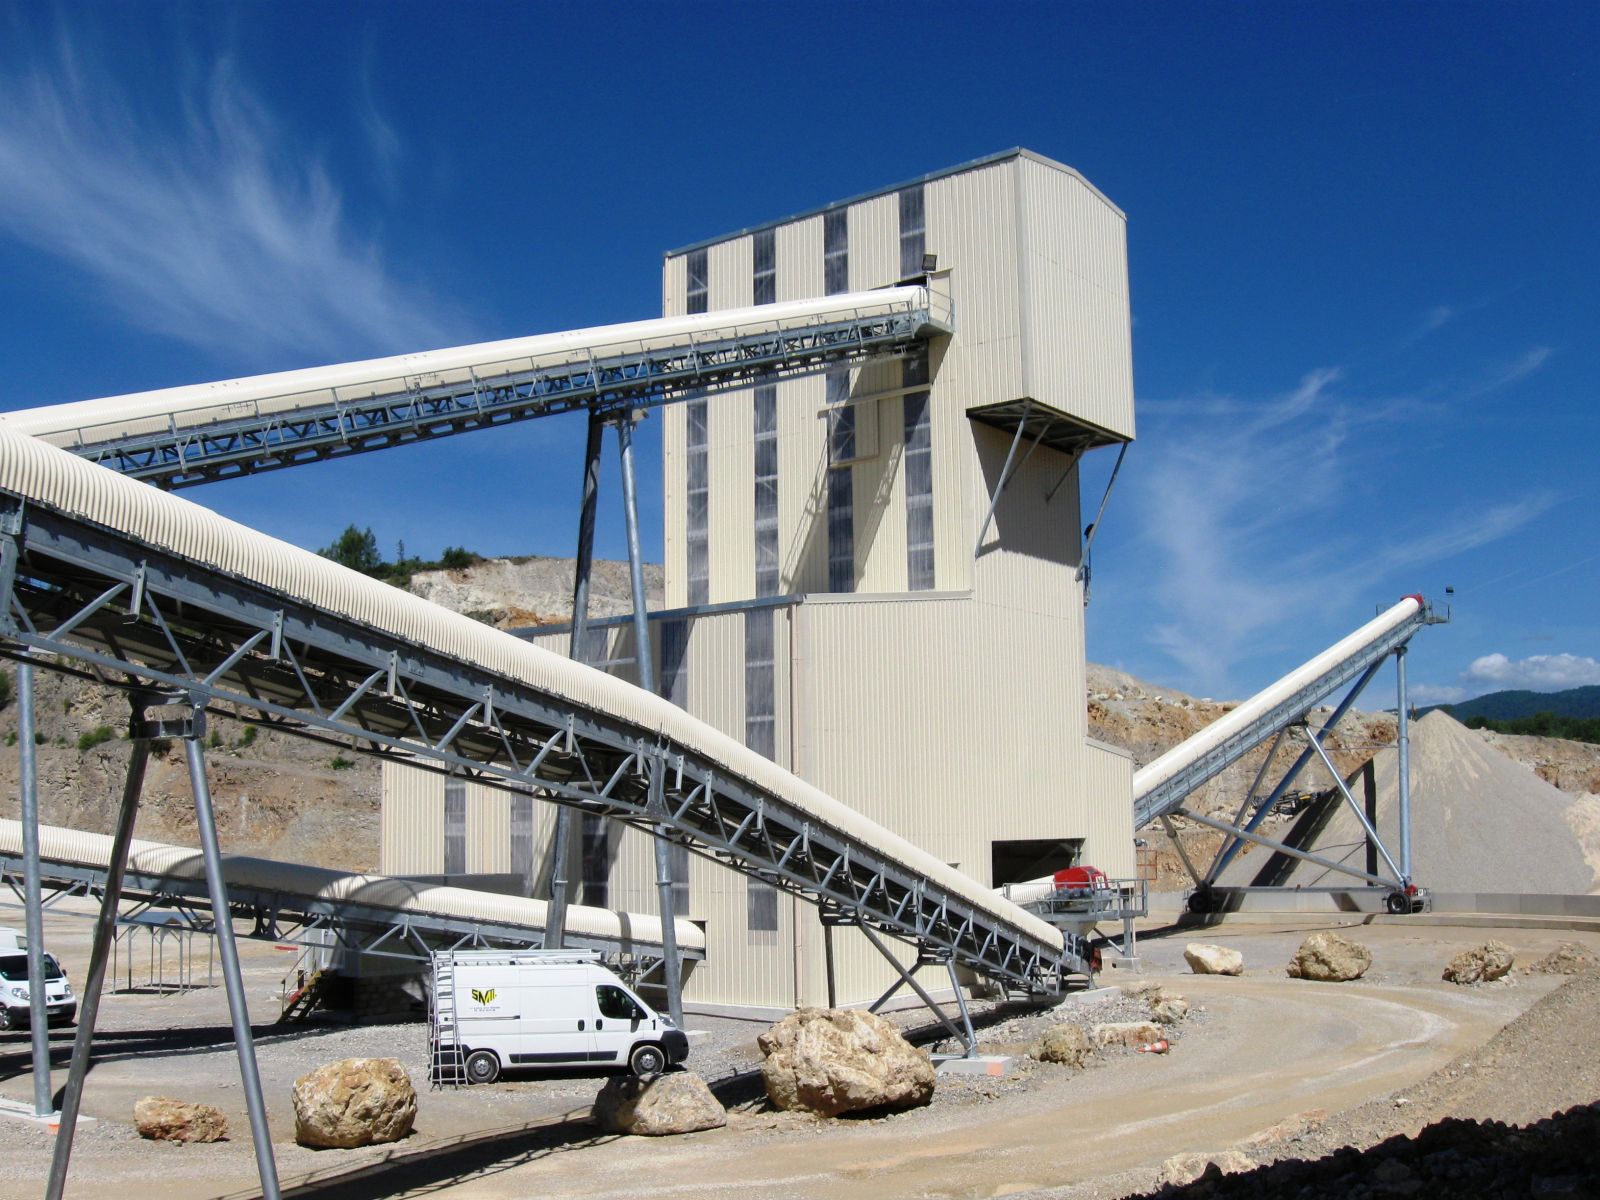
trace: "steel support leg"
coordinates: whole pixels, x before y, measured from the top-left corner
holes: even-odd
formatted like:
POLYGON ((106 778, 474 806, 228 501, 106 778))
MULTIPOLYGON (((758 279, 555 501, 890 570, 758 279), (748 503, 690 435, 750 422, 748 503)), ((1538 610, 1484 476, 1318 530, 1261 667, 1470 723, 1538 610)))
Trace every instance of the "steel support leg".
POLYGON ((1206 882, 1197 870, 1182 844, 1181 839, 1168 814, 1163 813, 1159 818, 1171 842, 1185 867, 1198 887, 1204 887, 1206 882))
POLYGON ((235 942, 202 746, 204 727, 203 713, 197 710, 185 740, 185 751, 193 791, 218 949, 221 959, 242 1083, 245 1093, 256 1161, 264 1200, 279 1200, 279 1183, 251 1030, 247 1002, 235 942))
POLYGON ((1243 830, 1219 820, 1185 810, 1179 810, 1180 815, 1194 822, 1286 855, 1384 887, 1392 886, 1392 881, 1349 866, 1332 859, 1307 852, 1247 830, 1243 830))
POLYGON ((830 1009, 837 1007, 837 999, 834 948, 832 922, 824 920, 822 926, 827 995, 827 1004, 830 1009))
MULTIPOLYGON (((1021 441, 1031 406, 1031 401, 1024 400, 1023 413, 1014 436, 993 493, 974 548, 974 558, 978 557, 998 504, 999 497, 1008 483, 1017 449, 1021 441)), ((1040 439, 1045 431, 1041 430, 1040 439)), ((1034 449, 1038 443, 1036 439, 1034 449)))
POLYGON ((977 1041, 966 999, 957 976, 954 958, 945 960, 952 988, 960 1012, 962 1025, 966 1033, 966 1046, 965 1057, 973 1057, 976 1053, 977 1041))
POLYGON ((1406 670, 1406 644, 1395 650, 1395 663, 1397 687, 1397 788, 1399 840, 1399 875, 1401 886, 1409 886, 1412 882, 1411 809, 1409 755, 1409 721, 1406 670))
MULTIPOLYGON (((577 552, 575 561, 572 620, 569 642, 569 658, 582 662, 586 653, 588 604, 603 446, 604 422, 591 410, 588 424, 577 552)), ((563 805, 557 807, 556 824, 551 846, 552 868, 550 895, 543 946, 554 949, 563 948, 569 892, 568 869, 574 828, 581 816, 576 809, 563 805)))
POLYGON ((24 894, 34 1111, 36 1116, 45 1117, 53 1113, 44 953, 35 738, 34 674, 31 663, 24 658, 17 664, 19 777, 24 866, 24 894))
MULTIPOLYGON (((653 693, 657 690, 643 573, 635 481, 631 415, 625 413, 616 423, 630 570, 636 662, 639 687, 653 693)), ((675 1024, 682 1028, 681 963, 675 936, 675 915, 672 896, 671 843, 666 836, 668 829, 663 824, 655 829, 654 848, 669 1013, 675 1024)), ((652 767, 652 790, 659 794, 665 764, 658 759, 652 767)))
MULTIPOLYGON (((1253 832, 1270 812, 1272 807, 1310 761, 1316 752, 1309 745, 1297 758, 1267 798, 1263 800, 1244 828, 1248 832, 1253 832)), ((1334 728, 1354 704, 1384 663, 1381 657, 1366 669, 1336 708, 1322 727, 1323 732, 1334 728)), ((1242 843, 1237 838, 1221 847, 1201 886, 1211 886, 1242 847, 1242 843)), ((1233 828, 1223 827, 1226 832, 1233 832, 1233 828)))
MULTIPOLYGON (((894 969, 900 977, 899 982, 870 1006, 869 1011, 875 1012, 903 985, 908 986, 916 993, 923 1003, 950 1032, 952 1036, 964 1044, 964 1055, 971 1056, 975 1051, 976 1039, 969 1020, 964 1030, 956 1025, 920 983, 915 978, 913 973, 906 971, 890 953, 888 949, 870 927, 863 922, 857 926, 872 945, 894 969)), ((964 1017, 967 1011, 957 988, 957 995, 964 1017)))
POLYGON ((108 956, 116 938, 116 922, 128 854, 135 825, 149 751, 142 710, 133 716, 133 743, 99 911, 94 932, 88 973, 81 989, 79 1015, 46 1191, 46 1200, 60 1200, 63 1193, 81 1101, 82 1090, 88 1067, 108 956))
POLYGON ((1363 807, 1355 798, 1340 776, 1329 755, 1316 736, 1308 728, 1307 733, 1308 739, 1323 762, 1340 793, 1363 827, 1370 844, 1375 845, 1397 881, 1400 875, 1399 869, 1379 836, 1373 823, 1368 819, 1363 807))

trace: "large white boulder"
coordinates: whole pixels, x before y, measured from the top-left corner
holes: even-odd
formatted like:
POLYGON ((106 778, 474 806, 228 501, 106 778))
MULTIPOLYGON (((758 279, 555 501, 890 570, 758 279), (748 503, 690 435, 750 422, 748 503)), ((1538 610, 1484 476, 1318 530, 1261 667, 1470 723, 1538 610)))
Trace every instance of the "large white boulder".
POLYGON ((297 1143, 314 1148, 347 1148, 398 1141, 411 1133, 418 1101, 411 1080, 397 1058, 350 1058, 325 1064, 294 1081, 293 1090, 297 1143))
POLYGON ((765 1057, 763 1072, 769 1100, 780 1109, 804 1109, 823 1116, 882 1108, 905 1109, 930 1103, 937 1079, 930 1058, 909 1044, 891 1022, 871 1013, 855 1010, 801 1008, 758 1037, 758 1043, 765 1057))
POLYGON ((224 1113, 212 1106, 152 1095, 139 1098, 134 1107, 135 1124, 140 1135, 148 1139, 182 1142, 212 1142, 226 1137, 227 1123, 224 1113))
POLYGON ((1329 982, 1349 981, 1360 977, 1371 967, 1372 955, 1364 945, 1333 932, 1323 931, 1311 935, 1305 939, 1288 965, 1287 972, 1290 977, 1329 982))
POLYGON ((727 1122, 726 1111, 700 1075, 686 1071, 677 1071, 643 1079, 631 1076, 612 1077, 600 1091, 593 1109, 594 1120, 607 1132, 651 1136, 673 1135, 723 1127, 727 1122))
POLYGON ((1444 980, 1464 985, 1488 982, 1501 978, 1510 972, 1515 960, 1514 953, 1511 947, 1497 940, 1491 940, 1483 945, 1462 952, 1451 959, 1442 976, 1444 980))
POLYGON ((1193 973, 1238 976, 1243 973, 1243 958, 1239 951, 1212 944, 1190 943, 1185 947, 1184 956, 1193 973))

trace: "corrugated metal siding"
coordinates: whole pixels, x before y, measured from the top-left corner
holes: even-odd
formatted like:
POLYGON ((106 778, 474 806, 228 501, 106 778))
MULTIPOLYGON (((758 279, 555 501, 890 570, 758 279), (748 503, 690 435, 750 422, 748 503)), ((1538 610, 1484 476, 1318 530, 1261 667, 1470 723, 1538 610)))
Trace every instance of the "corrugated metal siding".
POLYGON ((899 279, 898 202, 896 195, 886 195, 853 205, 849 211, 849 269, 850 291, 867 290, 893 284, 899 279))
POLYGON ((1130 439, 1134 434, 1130 309, 1127 272, 1125 220, 1077 177, 1029 159, 1017 159, 1013 165, 1020 178, 1024 225, 1019 246, 1025 261, 1023 268, 1026 381, 1031 395, 1130 439))
POLYGON ((497 790, 469 781, 466 786, 467 849, 466 864, 468 873, 508 873, 511 869, 511 794, 502 790, 497 790))
POLYGON ((384 874, 438 874, 444 867, 444 776, 399 763, 386 761, 382 765, 383 802, 380 821, 380 872, 384 874))
POLYGON ((686 465, 687 419, 686 404, 673 404, 661 409, 663 462, 661 472, 663 495, 662 499, 664 572, 664 602, 669 609, 687 605, 687 470, 686 465))
MULTIPOLYGON (((754 522, 753 400, 749 390, 711 396, 708 401, 708 454, 710 603, 717 603, 748 598, 753 594, 755 573, 754 522)), ((746 236, 712 246, 708 252, 709 287, 708 306, 711 311, 753 304, 753 240, 746 236)))
POLYGON ((1132 811, 1132 786, 1133 764, 1130 756, 1122 750, 1091 741, 1086 746, 1084 795, 1091 823, 1085 846, 1085 857, 1113 878, 1132 878, 1136 873, 1132 811))

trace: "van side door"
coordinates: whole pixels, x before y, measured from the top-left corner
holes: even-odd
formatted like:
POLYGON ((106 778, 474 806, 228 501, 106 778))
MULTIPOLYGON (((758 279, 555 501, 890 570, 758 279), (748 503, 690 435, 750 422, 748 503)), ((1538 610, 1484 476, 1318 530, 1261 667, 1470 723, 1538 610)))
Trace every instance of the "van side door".
POLYGON ((642 1037, 651 1038, 650 1020, 646 1011, 625 988, 618 984, 596 984, 594 991, 596 1007, 594 1061, 603 1065, 626 1065, 632 1046, 642 1037))

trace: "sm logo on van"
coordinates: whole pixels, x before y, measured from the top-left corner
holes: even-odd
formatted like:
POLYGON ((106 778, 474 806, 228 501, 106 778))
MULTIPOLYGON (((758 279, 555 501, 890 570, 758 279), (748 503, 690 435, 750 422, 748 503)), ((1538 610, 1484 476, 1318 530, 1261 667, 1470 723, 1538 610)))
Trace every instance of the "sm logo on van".
POLYGON ((488 1005, 493 1003, 497 993, 495 989, 471 989, 471 994, 474 1001, 481 1005, 488 1005))

